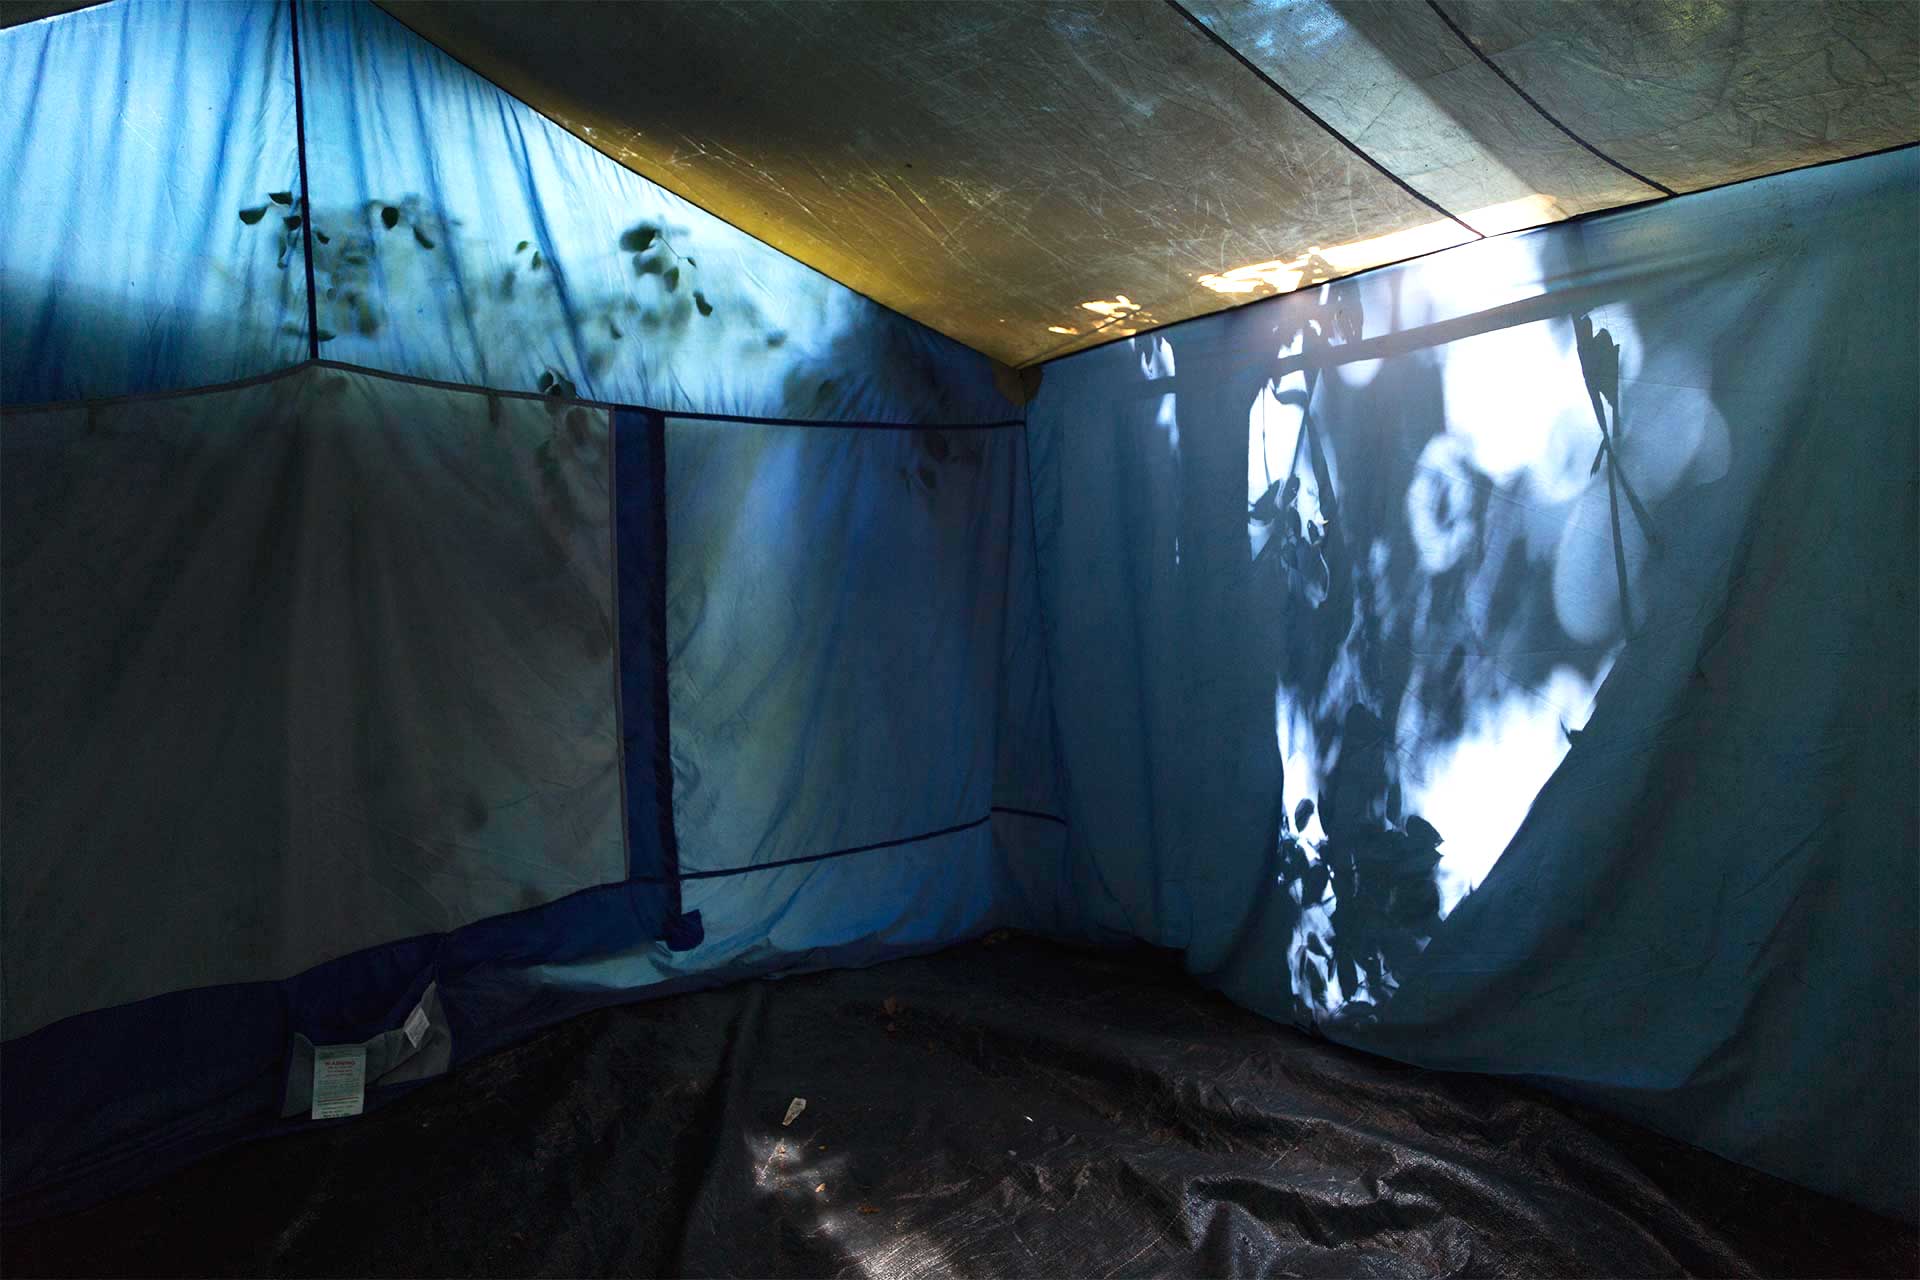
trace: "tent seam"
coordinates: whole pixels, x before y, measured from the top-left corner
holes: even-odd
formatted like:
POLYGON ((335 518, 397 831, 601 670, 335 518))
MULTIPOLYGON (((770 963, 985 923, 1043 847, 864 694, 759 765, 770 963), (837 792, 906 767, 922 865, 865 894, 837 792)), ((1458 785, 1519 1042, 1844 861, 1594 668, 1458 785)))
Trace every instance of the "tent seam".
MULTIPOLYGON (((977 828, 991 821, 994 814, 1001 813, 1055 823, 1062 826, 1068 825, 1066 819, 1046 812, 992 804, 985 813, 969 821, 913 835, 820 853, 724 868, 679 871, 679 879, 685 880, 721 878, 835 859, 857 854, 884 850, 960 833, 977 828)), ((636 877, 634 882, 651 883, 651 878, 636 877)))
MULTIPOLYGON (((218 982, 180 988, 65 1015, 1 1041, 0 1046, 12 1048, 64 1024, 189 993, 221 991, 293 982, 325 968, 383 948, 424 945, 479 926, 533 916, 567 902, 594 894, 604 894, 636 884, 658 883, 657 878, 632 877, 585 885, 543 902, 477 918, 443 931, 404 935, 323 960, 281 976, 218 982)), ((882 842, 798 858, 695 873, 688 877, 716 878, 778 868, 797 863, 813 862, 913 843, 969 829, 989 821, 996 812, 1068 826, 1067 820, 1051 813, 996 805, 978 819, 948 828, 882 842)))
POLYGON ((1417 201, 1464 229, 1477 239, 1484 239, 1486 235, 1416 189, 1314 112, 1238 49, 1176 0, 1166 0, 1167 4, 1205 37, 1225 51, 1322 130, 1417 201))
POLYGON ((1578 145, 1609 166, 1668 197, 1676 195, 1675 191, 1637 172, 1598 149, 1558 119, 1521 86, 1468 36, 1441 7, 1437 0, 1427 0, 1428 6, 1470 52, 1544 119, 1578 145))
POLYGON ((288 0, 293 75, 296 140, 300 185, 300 201, 298 212, 302 232, 308 330, 309 360, 319 360, 319 334, 312 234, 312 204, 309 183, 306 139, 304 127, 304 94, 297 10, 299 0, 288 0))
POLYGON ((890 422, 868 419, 819 419, 671 410, 639 403, 560 397, 545 393, 499 388, 412 375, 320 356, 225 382, 107 396, 36 402, 18 405, 0 405, 0 415, 97 408, 218 393, 260 385, 313 368, 332 369, 426 387, 492 397, 565 404, 595 409, 657 415, 664 419, 739 423, 744 425, 875 430, 936 431, 1008 430, 1024 425, 1018 418, 972 422, 890 422))

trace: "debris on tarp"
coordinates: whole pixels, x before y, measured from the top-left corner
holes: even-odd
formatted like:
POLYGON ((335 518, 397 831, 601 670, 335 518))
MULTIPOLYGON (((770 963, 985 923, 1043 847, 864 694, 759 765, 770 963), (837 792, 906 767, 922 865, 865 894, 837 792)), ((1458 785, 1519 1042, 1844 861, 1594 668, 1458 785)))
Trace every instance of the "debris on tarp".
POLYGON ((805 1098, 795 1096, 790 1103, 782 1121, 783 1127, 791 1125, 802 1113, 806 1108, 808 1102, 805 1098))

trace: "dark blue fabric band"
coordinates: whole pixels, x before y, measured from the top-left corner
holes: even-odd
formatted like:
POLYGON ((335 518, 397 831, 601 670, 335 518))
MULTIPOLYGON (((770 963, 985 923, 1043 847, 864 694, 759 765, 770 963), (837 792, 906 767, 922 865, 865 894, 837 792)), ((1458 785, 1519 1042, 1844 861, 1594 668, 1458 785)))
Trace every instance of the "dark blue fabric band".
POLYGON ((353 953, 283 980, 195 988, 71 1017, 5 1044, 0 1083, 0 1182, 7 1190, 0 1221, 16 1221, 76 1206, 238 1139, 275 1131, 291 1036, 297 1031, 317 1043, 353 1043, 401 1025, 430 982, 438 982, 458 1061, 520 1036, 545 1022, 535 1009, 491 1007, 480 994, 488 984, 461 981, 485 970, 563 963, 613 953, 668 934, 662 890, 656 885, 621 883, 588 889, 540 906, 484 920, 447 933, 405 939, 353 953))
POLYGON ((682 915, 678 851, 673 819, 666 623, 667 540, 665 419, 653 410, 615 409, 611 417, 614 440, 613 491, 619 626, 619 683, 623 780, 629 881, 649 885, 662 896, 661 916, 668 925, 663 936, 675 950, 692 949, 704 935, 697 918, 682 915))

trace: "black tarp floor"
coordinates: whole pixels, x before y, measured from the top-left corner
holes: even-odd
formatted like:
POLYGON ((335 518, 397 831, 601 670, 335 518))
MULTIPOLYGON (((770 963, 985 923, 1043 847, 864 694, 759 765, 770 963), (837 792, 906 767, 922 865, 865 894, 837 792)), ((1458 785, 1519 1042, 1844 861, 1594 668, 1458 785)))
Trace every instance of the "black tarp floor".
POLYGON ((239 1148, 91 1210, 9 1231, 0 1250, 6 1274, 295 1275, 1165 1276, 1170 1275, 1916 1275, 1920 1249, 1914 1230, 1503 1080, 1424 1071, 1345 1050, 1256 1017, 1192 982, 1161 952, 1089 952, 1016 936, 871 968, 762 981, 598 1011, 471 1065, 361 1120, 239 1148), (795 1096, 808 1104, 789 1128, 781 1122, 795 1096))

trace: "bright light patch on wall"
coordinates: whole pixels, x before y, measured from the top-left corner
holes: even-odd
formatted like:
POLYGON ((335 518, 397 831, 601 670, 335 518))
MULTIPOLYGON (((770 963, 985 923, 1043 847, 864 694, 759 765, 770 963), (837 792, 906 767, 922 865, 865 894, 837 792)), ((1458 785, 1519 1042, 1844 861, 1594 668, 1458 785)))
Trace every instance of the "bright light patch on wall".
MULTIPOLYGON (((1312 247, 1296 258, 1268 260, 1198 277, 1200 286, 1224 295, 1240 296, 1272 292, 1283 293, 1336 276, 1401 261, 1469 242, 1473 237, 1451 220, 1442 219, 1402 231, 1328 247, 1312 247)), ((1563 215, 1552 197, 1536 193, 1463 215, 1462 221, 1489 236, 1559 220, 1563 215)))
POLYGON ((1567 216, 1552 196, 1535 193, 1522 198, 1490 206, 1465 215, 1462 219, 1484 235, 1491 236, 1534 227, 1561 220, 1567 216))
MULTIPOLYGON (((1251 340, 1288 365, 1256 391, 1248 412, 1247 531, 1254 586, 1274 625, 1275 727, 1286 804, 1276 837, 1277 877, 1300 912, 1287 960, 1299 1008, 1315 1017, 1350 1001, 1380 1004, 1456 905, 1487 878, 1582 732, 1632 626, 1645 623, 1658 598, 1649 568, 1662 503, 1726 473, 1730 432, 1709 394, 1681 379, 1645 377, 1650 344, 1626 305, 1505 325, 1368 362, 1364 376, 1346 377, 1338 348, 1353 336, 1483 314, 1546 291, 1542 237, 1500 237, 1440 256, 1405 274, 1303 291, 1251 340), (1290 360, 1313 350, 1344 375, 1330 379, 1290 360)), ((1388 237, 1282 266, 1323 272, 1414 241, 1388 237)), ((1557 215, 1551 202, 1540 196, 1482 211, 1489 227, 1557 215)))

